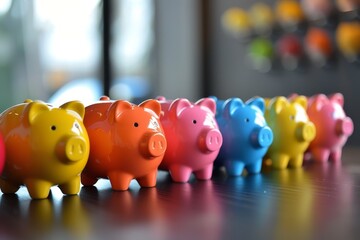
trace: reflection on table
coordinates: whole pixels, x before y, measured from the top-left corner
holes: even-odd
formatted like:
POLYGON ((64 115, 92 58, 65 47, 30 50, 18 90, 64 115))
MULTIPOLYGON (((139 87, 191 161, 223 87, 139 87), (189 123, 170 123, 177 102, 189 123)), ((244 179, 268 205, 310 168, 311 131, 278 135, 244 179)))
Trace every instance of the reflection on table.
POLYGON ((229 177, 221 170, 215 171, 211 181, 197 181, 193 176, 188 183, 174 183, 166 172, 159 172, 157 188, 140 188, 136 181, 132 182, 128 191, 113 191, 108 180, 101 180, 93 187, 82 187, 80 194, 73 196, 63 196, 58 188, 52 188, 50 198, 42 200, 32 200, 23 186, 17 194, 2 194, 0 202, 0 238, 29 237, 44 239, 72 238, 81 239, 109 238, 114 239, 228 239, 249 238, 256 239, 263 238, 270 239, 289 238, 294 239, 355 238, 359 233, 357 229, 360 203, 360 192, 358 186, 360 182, 360 166, 356 163, 358 151, 350 151, 344 155, 343 164, 316 164, 306 161, 303 168, 278 171, 265 168, 261 174, 229 177))

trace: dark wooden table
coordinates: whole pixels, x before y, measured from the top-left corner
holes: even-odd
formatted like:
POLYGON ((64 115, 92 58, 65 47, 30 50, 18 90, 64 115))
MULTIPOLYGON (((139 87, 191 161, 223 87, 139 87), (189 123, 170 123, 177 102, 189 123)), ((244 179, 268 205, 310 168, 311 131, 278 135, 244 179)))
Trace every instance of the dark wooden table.
POLYGON ((17 194, 1 195, 0 210, 0 239, 170 239, 360 239, 360 148, 344 148, 343 162, 339 165, 331 164, 315 164, 308 162, 300 169, 290 169, 282 171, 266 170, 262 174, 237 177, 227 177, 223 171, 216 171, 211 181, 198 181, 193 178, 186 184, 173 183, 165 172, 159 172, 157 187, 141 189, 135 181, 131 182, 130 190, 122 192, 112 191, 108 180, 101 180, 93 187, 82 187, 80 194, 73 196, 63 196, 57 187, 52 187, 50 198, 43 200, 31 200, 25 188, 21 188, 17 194))

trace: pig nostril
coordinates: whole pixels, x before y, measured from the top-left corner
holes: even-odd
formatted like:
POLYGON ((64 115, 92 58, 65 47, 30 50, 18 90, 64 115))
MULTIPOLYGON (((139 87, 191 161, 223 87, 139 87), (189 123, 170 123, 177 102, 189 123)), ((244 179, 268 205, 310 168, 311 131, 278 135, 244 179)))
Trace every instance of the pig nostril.
POLYGON ((82 154, 83 152, 83 145, 80 144, 79 147, 79 153, 82 154))
POLYGON ((153 157, 157 157, 164 153, 164 149, 166 149, 166 141, 164 137, 159 134, 155 134, 150 136, 150 139, 146 139, 146 143, 145 141, 143 147, 145 147, 144 149, 144 153, 153 157))
POLYGON ((253 134, 253 138, 254 144, 258 147, 267 147, 272 143, 273 137, 272 131, 267 127, 263 127, 265 128, 262 128, 255 130, 253 134))
POLYGON ((214 151, 218 150, 219 146, 220 146, 222 141, 221 136, 217 133, 219 132, 214 131, 213 132, 209 132, 207 136, 206 135, 205 145, 206 146, 204 146, 206 150, 214 151))
POLYGON ((68 160, 75 161, 81 160, 86 152, 87 147, 85 142, 81 139, 78 137, 74 137, 70 139, 69 139, 65 145, 65 150, 64 148, 65 154, 65 155, 68 160))

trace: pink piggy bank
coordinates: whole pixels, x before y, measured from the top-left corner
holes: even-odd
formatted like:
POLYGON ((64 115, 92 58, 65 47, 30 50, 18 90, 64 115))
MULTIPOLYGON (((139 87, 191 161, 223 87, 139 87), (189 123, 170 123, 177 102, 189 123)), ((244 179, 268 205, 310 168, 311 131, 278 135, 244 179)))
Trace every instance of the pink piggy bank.
POLYGON ((2 173, 5 162, 5 145, 3 139, 3 138, 0 133, 0 174, 2 173))
POLYGON ((0 114, 0 131, 4 138, 6 149, 6 154, 5 167, 0 179, 0 184, 1 190, 5 193, 15 193, 21 185, 25 185, 29 193, 32 198, 41 199, 48 197, 50 188, 57 184, 64 194, 77 194, 80 189, 80 173, 84 168, 88 159, 89 153, 89 141, 87 132, 83 124, 83 118, 85 111, 84 105, 76 101, 66 103, 58 108, 50 106, 44 102, 28 100, 24 103, 13 106, 9 108, 0 114))
POLYGON ((86 186, 90 186, 96 183, 99 178, 109 178, 113 190, 127 190, 132 179, 136 179, 141 187, 152 187, 156 185, 156 180, 158 167, 163 158, 167 144, 159 119, 161 107, 158 101, 152 99, 145 101, 139 105, 135 105, 123 100, 111 101, 105 97, 104 100, 90 105, 86 107, 84 122, 88 132, 90 140, 90 154, 88 162, 81 176, 81 182, 86 186))
POLYGON ((193 104, 189 100, 182 98, 177 99, 173 101, 168 101, 163 97, 158 98, 161 104, 162 110, 160 120, 163 126, 168 145, 163 161, 160 166, 160 169, 169 171, 173 181, 178 182, 188 182, 191 174, 193 171, 197 179, 202 180, 206 180, 212 177, 213 164, 218 154, 222 144, 223 139, 215 119, 216 108, 216 104, 214 100, 210 98, 203 98, 193 104))
POLYGON ((315 95, 309 98, 309 105, 307 109, 307 112, 310 119, 315 125, 317 133, 315 138, 311 143, 308 150, 312 157, 316 161, 321 161, 321 162, 330 160, 337 161, 341 160, 342 148, 345 144, 348 138, 353 132, 354 126, 351 118, 347 117, 343 109, 344 101, 344 96, 340 93, 336 93, 328 97, 326 95, 322 94, 315 95))

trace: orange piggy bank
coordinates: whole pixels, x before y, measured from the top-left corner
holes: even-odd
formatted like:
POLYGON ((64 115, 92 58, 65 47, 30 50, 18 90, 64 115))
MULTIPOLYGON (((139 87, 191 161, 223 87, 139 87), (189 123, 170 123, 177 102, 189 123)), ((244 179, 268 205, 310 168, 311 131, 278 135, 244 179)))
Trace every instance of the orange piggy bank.
POLYGON ((159 102, 151 99, 143 102, 139 105, 135 105, 123 100, 111 101, 106 97, 98 102, 87 106, 84 122, 89 135, 91 149, 88 163, 83 172, 81 178, 82 183, 86 186, 90 186, 95 184, 99 178, 109 178, 113 190, 127 190, 132 179, 136 179, 141 187, 152 187, 156 185, 157 170, 163 158, 167 145, 162 126, 160 125, 159 118, 161 107, 159 102))

